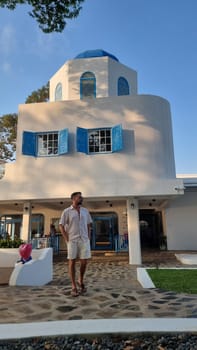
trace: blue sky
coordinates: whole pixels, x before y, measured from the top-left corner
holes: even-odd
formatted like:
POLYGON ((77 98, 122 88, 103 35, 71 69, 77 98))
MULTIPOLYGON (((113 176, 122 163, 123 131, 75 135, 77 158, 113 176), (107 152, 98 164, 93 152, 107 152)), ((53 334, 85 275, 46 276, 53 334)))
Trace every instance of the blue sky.
POLYGON ((101 48, 115 55, 120 62, 138 71, 138 93, 158 95, 167 99, 171 105, 176 167, 177 173, 197 173, 197 159, 196 155, 197 147, 197 13, 197 0, 85 0, 82 10, 78 18, 69 22, 63 33, 44 34, 38 27, 37 22, 27 14, 28 7, 19 5, 15 11, 9 11, 5 9, 0 9, 0 115, 16 112, 20 103, 24 103, 27 96, 45 84, 64 62, 74 57, 84 50, 101 48))

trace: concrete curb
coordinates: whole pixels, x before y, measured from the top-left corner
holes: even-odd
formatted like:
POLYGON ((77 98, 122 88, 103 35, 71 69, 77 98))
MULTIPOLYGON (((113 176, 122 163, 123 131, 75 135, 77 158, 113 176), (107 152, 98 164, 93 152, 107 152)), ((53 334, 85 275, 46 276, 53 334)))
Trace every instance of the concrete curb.
MULTIPOLYGON (((145 270, 150 269, 157 269, 153 267, 148 267, 140 268, 142 267, 137 267, 137 279, 139 283, 140 283, 143 288, 156 288, 154 284, 147 271, 145 270)), ((159 270, 165 269, 165 270, 169 269, 167 270, 186 270, 197 269, 197 267, 159 267, 159 270)))
POLYGON ((139 283, 140 283, 143 288, 155 288, 155 286, 146 270, 146 268, 137 267, 137 279, 139 283))
POLYGON ((0 325, 0 340, 17 339, 46 336, 55 336, 88 335, 111 334, 118 334, 147 333, 149 332, 154 333, 191 332, 197 332, 197 325, 196 318, 139 318, 130 318, 126 319, 107 319, 73 320, 42 322, 13 324, 4 324, 0 325))

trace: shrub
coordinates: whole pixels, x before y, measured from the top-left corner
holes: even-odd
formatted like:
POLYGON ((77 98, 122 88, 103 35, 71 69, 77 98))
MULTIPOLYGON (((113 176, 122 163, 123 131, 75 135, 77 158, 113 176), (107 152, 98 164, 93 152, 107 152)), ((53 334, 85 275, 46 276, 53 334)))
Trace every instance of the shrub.
POLYGON ((19 238, 9 239, 11 238, 7 238, 5 239, 0 239, 0 248, 17 248, 22 244, 25 242, 19 238))

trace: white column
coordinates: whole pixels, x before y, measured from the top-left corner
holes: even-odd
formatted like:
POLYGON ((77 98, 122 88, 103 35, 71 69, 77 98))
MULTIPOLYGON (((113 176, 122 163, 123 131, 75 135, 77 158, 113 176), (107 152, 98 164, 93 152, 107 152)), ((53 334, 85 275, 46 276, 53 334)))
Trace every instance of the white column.
POLYGON ((27 242, 28 241, 30 240, 31 222, 31 202, 25 202, 23 206, 23 211, 22 226, 21 235, 21 239, 27 242))
POLYGON ((127 201, 127 215, 128 231, 129 251, 129 263, 133 265, 140 265, 141 263, 141 251, 140 238, 139 219, 139 215, 138 200, 133 198, 129 198, 127 201))

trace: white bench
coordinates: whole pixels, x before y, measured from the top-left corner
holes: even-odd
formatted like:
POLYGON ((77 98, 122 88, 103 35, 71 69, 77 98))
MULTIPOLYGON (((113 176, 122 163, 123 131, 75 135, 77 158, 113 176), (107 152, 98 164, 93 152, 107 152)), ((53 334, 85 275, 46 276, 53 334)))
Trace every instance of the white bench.
POLYGON ((14 268, 9 279, 9 286, 41 286, 46 284, 52 281, 53 275, 53 252, 52 248, 37 249, 33 249, 31 255, 33 259, 24 264, 20 263, 16 264, 16 263, 20 258, 19 252, 18 248, 0 248, 0 268, 14 268))

